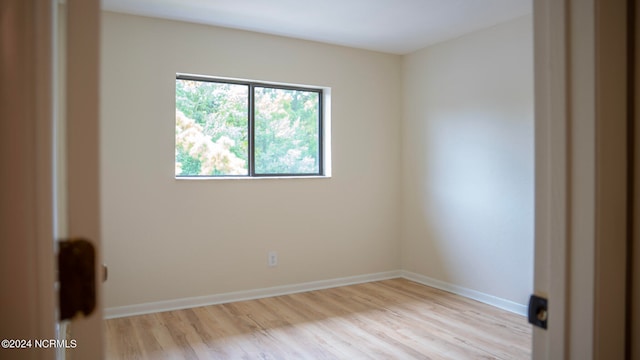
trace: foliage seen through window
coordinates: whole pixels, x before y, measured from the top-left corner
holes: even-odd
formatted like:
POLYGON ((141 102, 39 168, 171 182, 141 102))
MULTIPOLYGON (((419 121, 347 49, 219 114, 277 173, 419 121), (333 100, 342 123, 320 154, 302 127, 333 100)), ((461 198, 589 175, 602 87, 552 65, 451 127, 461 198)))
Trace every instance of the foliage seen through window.
POLYGON ((322 175, 321 111, 322 91, 317 89, 297 88, 249 83, 236 83, 179 76, 176 81, 176 147, 175 176, 251 176, 296 175, 322 175))

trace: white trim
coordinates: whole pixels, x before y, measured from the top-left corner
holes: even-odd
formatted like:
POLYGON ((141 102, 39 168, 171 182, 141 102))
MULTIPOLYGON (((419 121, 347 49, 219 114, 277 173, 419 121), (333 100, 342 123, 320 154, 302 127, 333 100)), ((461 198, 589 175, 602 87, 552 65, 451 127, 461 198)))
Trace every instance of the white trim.
POLYGON ((469 298, 525 317, 527 313, 527 305, 521 304, 508 300, 415 273, 402 270, 392 271, 317 281, 250 290, 178 299, 108 308, 104 310, 105 319, 109 319, 183 309, 256 299, 324 289, 396 278, 404 278, 428 286, 469 298))
POLYGON ((329 179, 332 177, 328 175, 312 175, 290 176, 251 176, 248 175, 244 176, 174 176, 174 179, 178 181, 198 181, 213 180, 217 181, 232 180, 262 180, 285 179, 329 179))
POLYGON ((104 308, 104 315, 106 319, 138 315, 182 309, 205 306, 277 296, 317 290, 396 278, 401 277, 402 271, 393 271, 324 280, 288 285, 234 292, 163 301, 108 308, 104 308))
POLYGON ((527 315, 527 305, 521 304, 508 300, 467 288, 435 279, 415 273, 403 270, 401 273, 401 277, 431 287, 449 292, 475 300, 510 312, 525 316, 527 315))

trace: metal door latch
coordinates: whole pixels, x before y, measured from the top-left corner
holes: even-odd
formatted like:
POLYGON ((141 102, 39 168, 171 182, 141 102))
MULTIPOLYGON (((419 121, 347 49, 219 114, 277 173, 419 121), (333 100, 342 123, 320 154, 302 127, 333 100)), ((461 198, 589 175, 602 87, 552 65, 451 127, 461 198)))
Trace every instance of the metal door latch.
POLYGON ((543 329, 547 329, 548 311, 548 300, 544 298, 535 295, 531 295, 529 303, 528 312, 528 322, 543 329))
POLYGON ((95 309, 96 303, 95 249, 92 243, 85 239, 71 239, 59 242, 58 265, 60 320, 64 320, 71 319, 78 314, 86 316, 90 315, 95 309))

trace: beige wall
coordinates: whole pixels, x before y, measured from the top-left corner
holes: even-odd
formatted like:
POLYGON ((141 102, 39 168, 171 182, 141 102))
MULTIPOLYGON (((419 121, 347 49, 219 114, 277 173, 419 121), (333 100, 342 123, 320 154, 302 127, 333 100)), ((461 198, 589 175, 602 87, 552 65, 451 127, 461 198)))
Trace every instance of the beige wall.
POLYGON ((533 169, 533 66, 532 17, 528 16, 416 52, 403 58, 403 94, 402 151, 403 161, 402 184, 401 258, 404 269, 436 279, 526 305, 533 286, 533 202, 534 198, 533 169))
POLYGON ((102 219, 105 260, 110 270, 110 279, 105 285, 105 307, 113 307, 313 281, 399 269, 399 211, 401 58, 397 56, 226 29, 104 12, 102 25, 101 120, 102 219), (176 72, 180 72, 332 87, 332 129, 333 175, 330 179, 178 181, 174 179, 174 92, 176 72), (267 268, 267 254, 271 249, 279 252, 279 267, 267 268))
POLYGON ((292 284, 402 269, 524 305, 532 289, 533 251, 533 104, 531 17, 526 17, 422 50, 404 57, 227 29, 104 12, 102 52, 102 209, 104 252, 111 279, 105 284, 106 308, 292 284), (174 81, 176 72, 323 86, 332 88, 332 179, 174 181, 174 81), (278 251, 280 265, 274 269, 267 266, 267 252, 278 251))

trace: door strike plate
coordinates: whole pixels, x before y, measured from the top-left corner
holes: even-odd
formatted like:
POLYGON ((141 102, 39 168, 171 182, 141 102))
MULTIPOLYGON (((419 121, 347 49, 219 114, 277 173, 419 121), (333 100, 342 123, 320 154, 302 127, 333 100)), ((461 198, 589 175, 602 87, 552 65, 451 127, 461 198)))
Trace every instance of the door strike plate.
POLYGON ((529 303, 528 312, 528 322, 543 329, 547 329, 548 311, 548 299, 540 297, 535 295, 531 295, 529 303))
POLYGON ((86 316, 90 315, 95 309, 96 301, 95 249, 92 243, 85 239, 72 239, 59 242, 58 266, 59 286, 59 294, 60 320, 66 320, 71 319, 78 314, 86 316))

